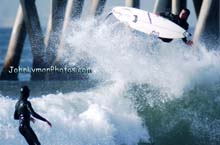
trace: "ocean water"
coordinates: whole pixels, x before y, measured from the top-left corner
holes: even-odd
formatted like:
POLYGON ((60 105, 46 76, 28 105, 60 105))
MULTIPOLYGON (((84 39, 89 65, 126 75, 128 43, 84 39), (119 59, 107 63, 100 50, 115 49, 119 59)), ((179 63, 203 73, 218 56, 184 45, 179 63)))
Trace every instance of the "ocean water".
MULTIPOLYGON (((171 43, 164 43, 156 38, 143 35, 133 31, 117 23, 109 24, 107 23, 99 24, 94 20, 89 19, 73 23, 65 38, 68 45, 61 53, 66 63, 73 65, 79 60, 85 59, 89 60, 93 73, 89 75, 89 80, 76 82, 56 82, 52 84, 49 82, 28 82, 29 76, 19 76, 22 81, 18 82, 1 82, 0 91, 0 145, 20 145, 25 144, 25 139, 18 133, 18 122, 13 119, 13 111, 20 85, 26 83, 30 84, 32 90, 30 100, 34 108, 37 112, 50 120, 53 126, 50 129, 45 123, 38 121, 34 124, 31 124, 42 144, 49 145, 132 145, 143 144, 166 145, 216 145, 220 144, 220 54, 219 50, 208 50, 202 42, 192 48, 186 45, 180 40, 175 40, 171 43), (95 83, 90 80, 96 80, 95 83)), ((11 30, 7 30, 1 40, 1 57, 2 59, 7 47, 7 37, 11 30)), ((31 55, 28 44, 23 52, 28 54, 23 57, 23 65, 31 65, 31 55)))

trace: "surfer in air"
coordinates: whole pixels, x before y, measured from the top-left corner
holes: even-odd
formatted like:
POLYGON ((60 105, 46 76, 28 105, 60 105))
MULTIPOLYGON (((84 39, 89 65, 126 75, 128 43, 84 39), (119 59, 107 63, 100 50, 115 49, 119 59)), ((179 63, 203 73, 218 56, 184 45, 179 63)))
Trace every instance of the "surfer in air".
MULTIPOLYGON (((190 10, 185 8, 184 8, 180 11, 179 15, 175 15, 170 12, 164 12, 159 14, 159 15, 172 21, 183 28, 183 29, 188 30, 189 26, 188 22, 187 21, 188 18, 190 14, 190 10)), ((191 45, 194 43, 190 40, 187 40, 187 37, 185 37, 181 39, 186 43, 186 44, 191 45)), ((168 42, 172 41, 172 39, 163 38, 159 38, 163 40, 161 41, 168 42)))
POLYGON ((32 129, 30 125, 30 121, 35 122, 34 118, 32 118, 32 116, 38 119, 47 123, 50 127, 52 126, 50 122, 35 112, 32 107, 30 101, 28 101, 29 93, 30 95, 30 88, 29 90, 28 86, 23 86, 20 91, 21 95, 17 103, 16 104, 15 108, 14 117, 15 120, 19 120, 19 131, 24 137, 29 145, 40 145, 40 143, 36 135, 32 129))
POLYGON ((149 35, 159 37, 162 41, 166 42, 170 42, 174 39, 183 39, 184 42, 189 45, 192 45, 193 42, 191 40, 187 40, 188 38, 191 34, 187 31, 189 26, 187 20, 191 12, 187 9, 182 9, 179 15, 175 15, 169 12, 165 12, 160 14, 156 14, 146 11, 139 9, 128 7, 122 7, 118 6, 120 7, 114 7, 111 12, 107 17, 109 17, 111 13, 112 15, 113 13, 114 17, 122 23, 131 28, 140 32, 142 32, 149 35))

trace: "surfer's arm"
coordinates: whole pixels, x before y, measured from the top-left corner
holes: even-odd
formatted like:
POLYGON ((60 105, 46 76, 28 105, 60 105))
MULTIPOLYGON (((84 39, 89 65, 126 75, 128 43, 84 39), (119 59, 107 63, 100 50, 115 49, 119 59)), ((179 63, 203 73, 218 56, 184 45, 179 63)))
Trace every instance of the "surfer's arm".
POLYGON ((51 127, 52 126, 50 122, 46 119, 41 116, 34 111, 32 107, 30 102, 28 102, 28 109, 32 115, 34 117, 40 120, 45 122, 51 127))
POLYGON ((158 14, 158 13, 156 14, 162 16, 163 17, 167 17, 167 12, 162 12, 158 14))
POLYGON ((174 16, 171 12, 165 11, 167 12, 163 12, 159 13, 159 15, 170 20, 174 19, 175 15, 174 16))
POLYGON ((33 121, 31 122, 35 123, 35 119, 32 117, 30 117, 30 121, 33 121))

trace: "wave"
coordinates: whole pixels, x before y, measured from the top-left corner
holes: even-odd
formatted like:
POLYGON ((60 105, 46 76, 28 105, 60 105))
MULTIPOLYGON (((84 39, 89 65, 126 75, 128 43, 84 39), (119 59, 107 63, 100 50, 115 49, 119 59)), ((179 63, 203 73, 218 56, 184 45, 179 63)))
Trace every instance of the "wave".
MULTIPOLYGON (((119 24, 98 24, 92 20, 73 22, 64 40, 68 43, 66 48, 59 52, 63 57, 63 61, 73 66, 80 60, 88 60, 93 72, 89 77, 93 80, 99 80, 99 84, 89 89, 76 92, 74 91, 66 93, 54 93, 41 96, 37 98, 30 98, 36 111, 51 120, 53 126, 50 130, 44 123, 37 122, 33 127, 37 134, 40 140, 44 144, 65 145, 69 144, 80 145, 84 144, 93 145, 101 144, 104 145, 117 145, 124 144, 129 145, 138 144, 138 142, 153 142, 158 145, 167 143, 175 144, 181 140, 183 143, 194 144, 205 144, 210 141, 212 145, 219 142, 219 126, 218 112, 215 107, 218 102, 220 67, 219 50, 207 51, 206 47, 201 43, 194 47, 187 46, 180 40, 175 40, 171 43, 164 43, 156 38, 143 35, 119 24)), ((12 117, 15 101, 10 98, 0 97, 1 108, 0 113, 0 144, 24 144, 24 140, 18 132, 17 129, 18 124, 12 117)))

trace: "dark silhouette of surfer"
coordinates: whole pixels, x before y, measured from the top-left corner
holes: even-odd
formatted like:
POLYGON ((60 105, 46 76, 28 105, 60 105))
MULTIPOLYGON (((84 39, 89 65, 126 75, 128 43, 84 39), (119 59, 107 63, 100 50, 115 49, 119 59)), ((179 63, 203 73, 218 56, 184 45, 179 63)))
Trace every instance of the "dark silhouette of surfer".
POLYGON ((32 107, 30 101, 28 101, 29 93, 30 95, 30 89, 27 87, 29 86, 23 86, 20 91, 21 95, 18 101, 15 106, 14 118, 15 120, 19 120, 19 131, 24 137, 29 145, 40 145, 40 143, 36 135, 32 129, 30 125, 30 121, 35 122, 34 118, 32 118, 32 116, 38 119, 47 123, 50 127, 52 126, 50 122, 35 112, 32 107))
MULTIPOLYGON (((168 19, 173 22, 182 27, 183 29, 188 30, 189 26, 189 25, 187 21, 188 17, 189 17, 190 13, 189 9, 184 8, 180 11, 179 15, 175 15, 170 12, 165 12, 158 14, 161 16, 168 19)), ((186 43, 186 44, 191 45, 194 43, 190 40, 187 40, 187 37, 185 37, 181 39, 186 43)), ((161 40, 165 42, 169 42, 173 40, 174 39, 160 38, 161 40)))

